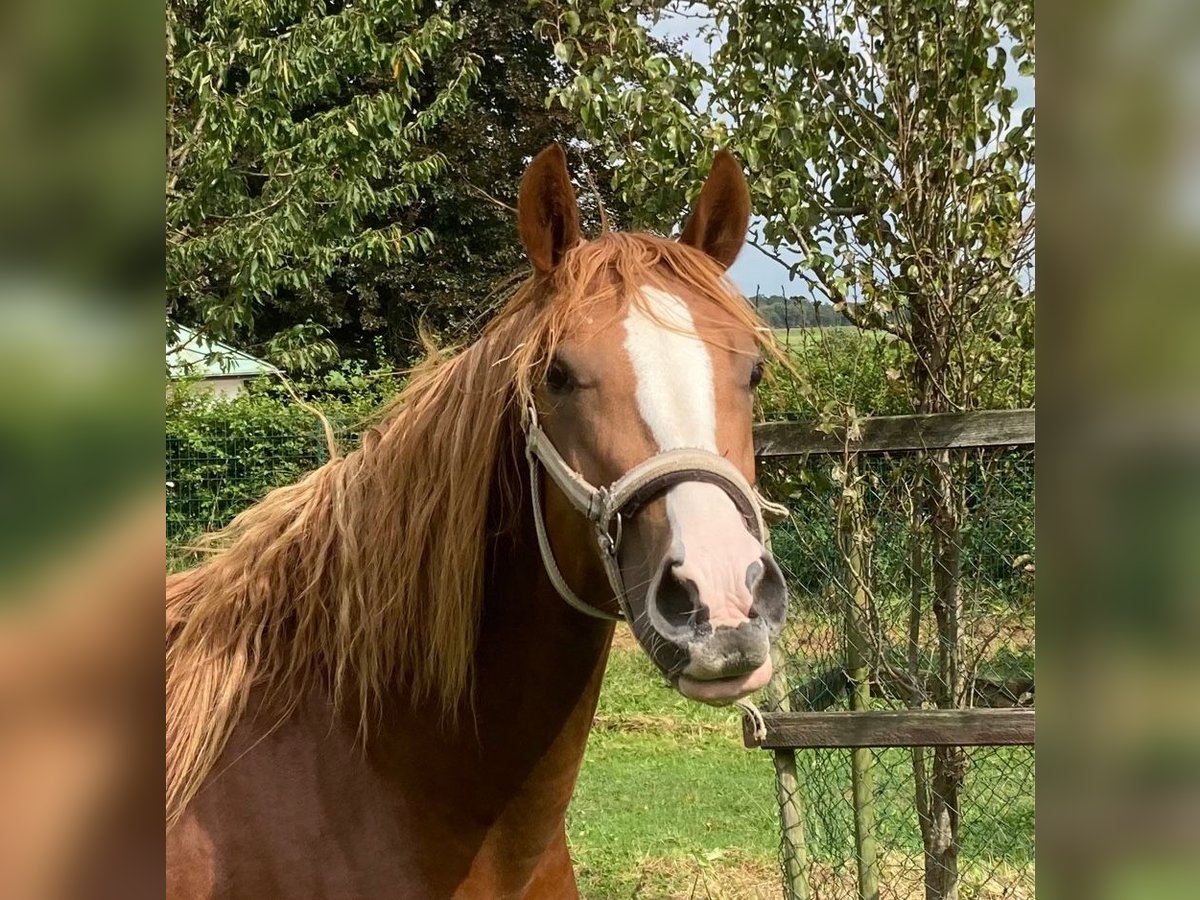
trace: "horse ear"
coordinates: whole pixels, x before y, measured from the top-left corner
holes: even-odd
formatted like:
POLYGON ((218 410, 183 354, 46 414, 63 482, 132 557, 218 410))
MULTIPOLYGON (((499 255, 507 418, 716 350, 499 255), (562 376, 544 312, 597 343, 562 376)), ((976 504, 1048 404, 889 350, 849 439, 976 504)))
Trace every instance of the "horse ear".
POLYGON ((740 166, 736 159, 729 151, 723 149, 717 152, 709 175, 703 187, 692 214, 680 238, 681 242, 700 249, 727 269, 735 261, 745 242, 750 218, 750 197, 748 187, 740 166))
POLYGON ((565 153, 559 144, 550 144, 530 164, 522 178, 518 204, 518 227, 522 242, 531 263, 539 272, 548 273, 560 262, 564 252, 580 240, 579 217, 576 198, 568 173, 565 153))

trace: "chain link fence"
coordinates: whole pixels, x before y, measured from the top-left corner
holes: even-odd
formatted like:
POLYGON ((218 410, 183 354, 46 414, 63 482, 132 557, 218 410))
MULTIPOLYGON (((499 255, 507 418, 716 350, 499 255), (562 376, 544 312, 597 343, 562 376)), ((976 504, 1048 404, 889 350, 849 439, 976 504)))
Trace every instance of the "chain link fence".
MULTIPOLYGON (((1034 700, 1034 455, 1032 446, 910 453, 831 455, 760 461, 759 475, 768 496, 788 502, 792 520, 772 529, 774 551, 791 585, 790 622, 779 643, 772 706, 777 712, 1032 707, 1034 700)), ((789 898, 1021 898, 1034 896, 1034 755, 1031 746, 959 748, 810 749, 783 752, 776 758, 782 817, 781 861, 789 898)))
MULTIPOLYGON (((1033 749, 1025 747, 978 747, 961 749, 961 763, 966 775, 961 795, 960 847, 957 871, 957 896, 964 898, 1027 898, 1034 896, 1033 808, 1034 780, 1033 749)), ((803 812, 802 841, 784 839, 780 852, 800 865, 809 898, 859 898, 860 858, 856 836, 852 776, 853 758, 851 750, 804 750, 795 752, 800 795, 792 798, 803 812)), ((873 826, 867 834, 873 842, 875 897, 902 900, 926 897, 923 837, 914 802, 913 750, 895 748, 865 750, 873 789, 873 826)), ((788 889, 787 897, 804 896, 803 889, 788 889)))

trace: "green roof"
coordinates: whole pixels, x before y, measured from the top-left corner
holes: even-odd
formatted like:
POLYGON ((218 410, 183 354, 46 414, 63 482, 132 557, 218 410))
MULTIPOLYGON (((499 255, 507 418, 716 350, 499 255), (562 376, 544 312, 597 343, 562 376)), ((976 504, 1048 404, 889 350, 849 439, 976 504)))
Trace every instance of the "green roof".
POLYGON ((203 378, 244 377, 277 373, 276 367, 245 352, 202 336, 186 326, 175 325, 178 337, 175 344, 166 346, 166 359, 169 376, 178 378, 199 376, 203 378))

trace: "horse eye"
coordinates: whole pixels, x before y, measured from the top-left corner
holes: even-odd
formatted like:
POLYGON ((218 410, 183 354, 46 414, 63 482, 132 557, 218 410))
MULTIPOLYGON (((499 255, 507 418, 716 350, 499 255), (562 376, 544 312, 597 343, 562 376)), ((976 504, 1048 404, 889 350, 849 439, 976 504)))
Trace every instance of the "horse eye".
POLYGON ((569 370, 559 360, 555 359, 551 363, 546 374, 546 386, 552 393, 566 393, 574 386, 569 370))
POLYGON ((761 360, 755 363, 751 371, 749 386, 751 390, 755 389, 759 384, 763 377, 765 369, 764 363, 761 360))

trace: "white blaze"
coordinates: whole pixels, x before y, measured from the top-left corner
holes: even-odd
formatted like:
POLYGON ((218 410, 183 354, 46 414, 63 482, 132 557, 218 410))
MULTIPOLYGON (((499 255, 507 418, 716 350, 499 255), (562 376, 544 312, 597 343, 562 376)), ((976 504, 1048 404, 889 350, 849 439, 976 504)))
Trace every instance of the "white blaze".
MULTIPOLYGON (((642 291, 653 313, 648 315, 634 302, 625 320, 626 346, 635 376, 637 406, 660 451, 692 447, 718 453, 714 375, 710 353, 698 335, 689 309, 683 299, 648 285, 642 291)), ((700 600, 708 609, 711 626, 734 626, 746 620, 753 600, 746 578, 749 567, 762 556, 764 549, 749 533, 733 501, 719 488, 708 483, 690 482, 671 487, 666 494, 667 513, 672 532, 671 556, 683 561, 673 569, 676 575, 696 583, 700 600)))
POLYGON ((653 287, 644 287, 643 293, 653 311, 651 316, 633 302, 625 322, 627 335, 625 343, 636 377, 636 394, 639 410, 661 450, 689 447, 716 452, 716 410, 712 363, 707 349, 697 334, 692 316, 685 302, 678 297, 653 287))

